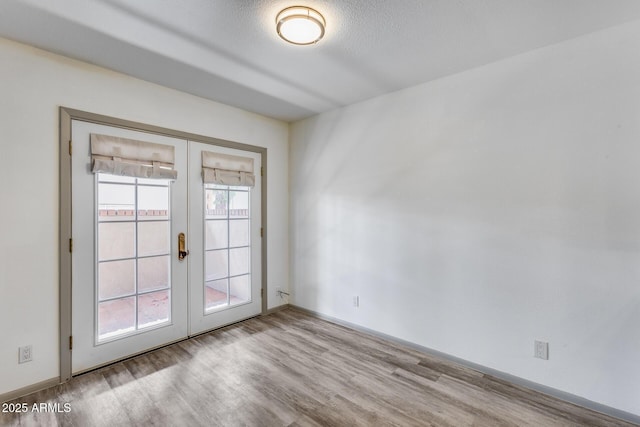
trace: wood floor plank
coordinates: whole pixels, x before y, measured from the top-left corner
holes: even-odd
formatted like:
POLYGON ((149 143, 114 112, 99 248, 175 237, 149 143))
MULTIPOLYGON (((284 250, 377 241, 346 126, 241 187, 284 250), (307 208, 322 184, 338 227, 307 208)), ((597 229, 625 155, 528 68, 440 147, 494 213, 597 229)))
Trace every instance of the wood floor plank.
POLYGON ((490 408, 492 412, 500 414, 500 418, 514 425, 521 426, 539 426, 559 424, 557 420, 545 413, 508 398, 501 395, 487 393, 481 388, 457 378, 450 377, 447 375, 442 375, 436 383, 429 386, 449 395, 456 399, 464 401, 465 403, 478 410, 485 410, 485 408, 490 408))
POLYGON ((443 359, 314 317, 292 307, 266 316, 255 318, 208 333, 72 378, 69 382, 23 397, 12 402, 50 406, 69 404, 72 410, 0 414, 0 425, 17 426, 291 426, 485 426, 489 427, 537 426, 584 426, 625 427, 631 424, 538 393, 443 359))

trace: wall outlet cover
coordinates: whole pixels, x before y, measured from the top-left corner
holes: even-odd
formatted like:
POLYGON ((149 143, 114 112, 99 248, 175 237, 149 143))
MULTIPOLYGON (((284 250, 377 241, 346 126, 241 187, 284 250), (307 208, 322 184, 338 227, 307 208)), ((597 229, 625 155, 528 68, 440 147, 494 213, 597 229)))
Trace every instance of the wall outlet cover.
POLYGON ((23 363, 30 362, 32 359, 32 346, 30 345, 26 345, 28 346, 19 347, 19 354, 18 361, 21 365, 23 363))
POLYGON ((548 342, 538 341, 534 341, 534 357, 545 360, 548 360, 549 357, 548 352, 548 342))

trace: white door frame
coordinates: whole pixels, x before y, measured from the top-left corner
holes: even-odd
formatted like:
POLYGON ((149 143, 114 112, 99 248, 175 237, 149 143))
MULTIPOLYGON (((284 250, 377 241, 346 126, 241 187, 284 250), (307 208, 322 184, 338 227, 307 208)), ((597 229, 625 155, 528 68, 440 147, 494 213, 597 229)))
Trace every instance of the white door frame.
POLYGON ((262 237, 261 245, 262 249, 261 275, 262 315, 266 314, 268 305, 266 288, 267 272, 267 162, 267 152, 266 148, 189 133, 102 115, 72 109, 60 106, 59 113, 60 124, 59 130, 60 199, 59 212, 59 263, 60 365, 60 382, 65 382, 71 379, 72 325, 72 299, 71 295, 72 283, 71 255, 73 231, 71 201, 71 185, 72 181, 71 170, 71 159, 73 148, 71 137, 72 120, 76 120, 179 138, 202 143, 252 152, 260 153, 262 157, 262 168, 260 172, 262 176, 261 209, 262 237))

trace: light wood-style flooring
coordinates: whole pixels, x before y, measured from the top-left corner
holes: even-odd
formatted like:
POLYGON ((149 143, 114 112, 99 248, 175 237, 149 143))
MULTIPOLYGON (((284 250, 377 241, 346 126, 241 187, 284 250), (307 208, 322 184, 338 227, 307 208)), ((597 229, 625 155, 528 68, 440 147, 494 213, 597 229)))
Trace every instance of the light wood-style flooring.
POLYGON ((293 308, 288 308, 269 315, 252 319, 75 377, 67 383, 18 399, 12 403, 47 403, 59 406, 61 412, 0 414, 0 425, 47 426, 393 426, 630 426, 630 424, 563 402, 438 358, 313 317, 293 308), (64 413, 64 403, 70 404, 70 412, 64 413))

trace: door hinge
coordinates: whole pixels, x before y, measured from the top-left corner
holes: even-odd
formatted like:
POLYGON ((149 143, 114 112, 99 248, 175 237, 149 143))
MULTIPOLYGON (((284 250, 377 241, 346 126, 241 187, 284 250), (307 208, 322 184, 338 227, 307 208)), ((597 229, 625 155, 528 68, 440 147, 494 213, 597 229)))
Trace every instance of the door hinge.
POLYGON ((73 241, 71 237, 69 240, 69 252, 72 253, 73 249, 73 241))
POLYGON ((264 295, 264 288, 261 288, 261 299, 264 295))
POLYGON ((260 237, 263 237, 263 229, 261 226, 260 231, 260 237))
POLYGON ((72 142, 73 141, 69 140, 68 150, 70 157, 72 154, 72 142))
POLYGON ((265 168, 261 167, 260 175, 263 176, 264 176, 264 169, 265 168))
POLYGON ((73 337, 71 336, 69 336, 69 350, 72 350, 73 348, 73 337))

